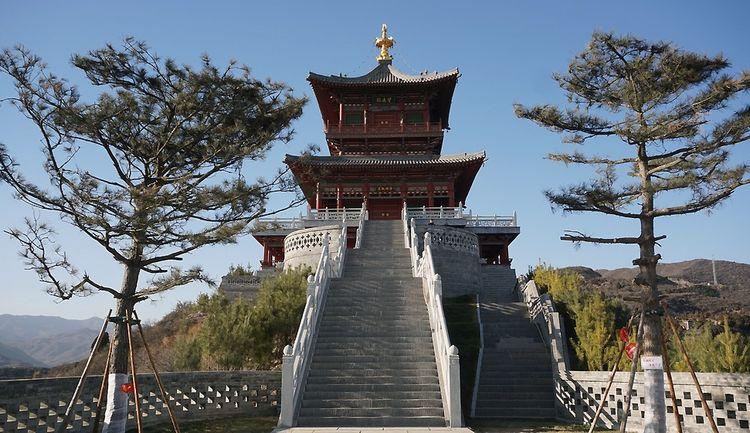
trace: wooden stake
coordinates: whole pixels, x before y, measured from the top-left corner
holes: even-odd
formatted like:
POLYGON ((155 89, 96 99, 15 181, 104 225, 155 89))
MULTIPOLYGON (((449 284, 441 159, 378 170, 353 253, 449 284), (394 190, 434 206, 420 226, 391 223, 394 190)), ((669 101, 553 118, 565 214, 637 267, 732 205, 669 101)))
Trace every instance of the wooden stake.
POLYGON ((83 389, 84 383, 89 371, 94 355, 100 344, 107 327, 112 311, 110 308, 99 333, 95 341, 84 368, 73 394, 64 414, 62 424, 58 426, 55 432, 59 433, 67 429, 67 427, 74 413, 74 407, 83 389))
POLYGON ((695 386, 700 398, 705 414, 708 419, 714 433, 719 433, 718 427, 716 426, 711 409, 709 408, 704 396, 691 361, 684 346, 676 326, 666 308, 666 304, 662 300, 662 304, 665 313, 665 317, 670 326, 677 341, 681 352, 688 366, 695 386))
MULTIPOLYGON (((605 403, 610 389, 616 375, 620 361, 627 345, 625 341, 620 349, 620 350, 616 360, 609 378, 607 386, 605 390, 601 401, 599 404, 590 427, 587 433, 592 433, 595 427, 605 403)), ((634 315, 629 320, 627 325, 627 329, 630 330, 630 329, 634 315)))
POLYGON ((151 366, 158 386, 165 404, 175 433, 180 433, 180 430, 170 404, 170 397, 163 385, 159 375, 154 361, 145 337, 142 326, 138 317, 137 312, 133 309, 133 314, 136 320, 139 332, 151 366))
POLYGON ((635 376, 638 366, 638 362, 640 354, 640 340, 642 337, 643 325, 646 309, 644 304, 641 312, 638 329, 636 335, 636 344, 627 389, 624 402, 624 414, 623 418, 620 422, 620 427, 619 429, 620 433, 624 433, 626 428, 627 422, 629 416, 632 397, 632 392, 635 376))
POLYGON ((110 367, 110 358, 112 353, 113 347, 113 342, 114 338, 110 338, 110 342, 107 357, 105 364, 105 368, 103 374, 97 401, 97 406, 93 423, 92 433, 97 433, 102 411, 103 405, 108 384, 108 378, 110 367))
POLYGON ((662 351, 664 362, 664 370, 667 376, 670 393, 673 406, 673 413, 675 418, 675 422, 677 433, 683 433, 680 417, 678 409, 676 396, 675 392, 674 385, 671 373, 670 360, 665 339, 664 333, 662 327, 661 340, 662 351))
POLYGON ((131 310, 127 312, 126 326, 129 354, 129 358, 135 404, 137 433, 142 433, 142 428, 140 404, 140 398, 137 383, 137 373, 135 365, 133 345, 131 326, 132 321, 131 310))

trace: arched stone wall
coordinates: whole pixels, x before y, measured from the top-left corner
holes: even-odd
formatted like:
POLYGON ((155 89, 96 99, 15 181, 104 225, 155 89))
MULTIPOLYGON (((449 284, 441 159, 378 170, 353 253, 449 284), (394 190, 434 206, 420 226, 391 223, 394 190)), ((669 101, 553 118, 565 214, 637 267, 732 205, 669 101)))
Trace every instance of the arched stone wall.
POLYGON ((335 257, 338 251, 339 239, 342 230, 341 226, 335 225, 331 225, 298 230, 291 233, 284 238, 284 270, 305 266, 310 267, 313 271, 317 267, 323 247, 323 239, 326 233, 329 235, 329 253, 330 257, 335 257))
POLYGON ((446 226, 427 226, 426 230, 430 235, 431 239, 430 244, 436 269, 442 280, 444 297, 453 297, 476 293, 480 290, 481 276, 478 237, 473 233, 464 229, 446 226))

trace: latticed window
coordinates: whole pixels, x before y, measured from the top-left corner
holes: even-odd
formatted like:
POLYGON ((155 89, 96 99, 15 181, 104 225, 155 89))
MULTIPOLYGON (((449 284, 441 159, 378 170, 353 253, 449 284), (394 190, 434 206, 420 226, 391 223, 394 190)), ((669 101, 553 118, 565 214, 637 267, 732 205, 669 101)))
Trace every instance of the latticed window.
POLYGON ((424 117, 422 112, 412 111, 410 111, 405 113, 405 123, 410 124, 416 124, 423 123, 424 121, 424 117))
POLYGON ((362 112, 355 112, 353 113, 346 113, 344 119, 344 124, 349 125, 360 125, 364 123, 364 116, 362 112))

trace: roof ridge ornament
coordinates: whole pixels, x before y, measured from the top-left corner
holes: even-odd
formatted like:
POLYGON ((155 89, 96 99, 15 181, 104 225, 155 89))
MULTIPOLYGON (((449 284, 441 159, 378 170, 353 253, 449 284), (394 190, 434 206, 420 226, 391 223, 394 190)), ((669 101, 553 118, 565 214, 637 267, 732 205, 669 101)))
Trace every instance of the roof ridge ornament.
POLYGON ((395 41, 393 37, 387 35, 387 25, 382 23, 381 33, 380 37, 376 38, 375 42, 375 46, 381 49, 379 56, 376 58, 379 62, 384 61, 390 61, 394 58, 389 54, 389 49, 394 46, 395 41))

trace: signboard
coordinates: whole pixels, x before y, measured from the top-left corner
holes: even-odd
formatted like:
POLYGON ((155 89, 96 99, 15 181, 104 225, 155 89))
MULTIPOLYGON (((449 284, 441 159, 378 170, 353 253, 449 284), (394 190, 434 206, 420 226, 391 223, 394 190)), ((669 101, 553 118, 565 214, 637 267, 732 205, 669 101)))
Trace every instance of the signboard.
POLYGON ((644 370, 659 370, 663 369, 663 361, 661 356, 641 356, 641 365, 644 370))

